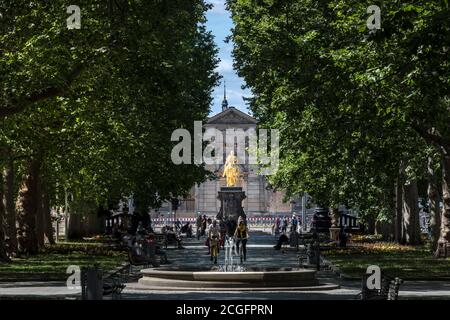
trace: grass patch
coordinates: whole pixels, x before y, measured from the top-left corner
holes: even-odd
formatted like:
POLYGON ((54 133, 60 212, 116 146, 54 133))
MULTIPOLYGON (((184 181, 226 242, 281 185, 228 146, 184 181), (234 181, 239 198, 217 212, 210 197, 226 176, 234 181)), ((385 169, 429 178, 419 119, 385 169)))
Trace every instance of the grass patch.
POLYGON ((82 266, 92 266, 96 264, 105 272, 113 269, 117 267, 127 260, 127 256, 125 252, 119 248, 106 244, 98 243, 82 242, 68 243, 59 243, 51 246, 47 246, 44 251, 36 255, 24 258, 14 258, 11 264, 0 264, 0 282, 13 281, 57 281, 67 279, 66 271, 68 266, 73 265, 82 266))
POLYGON ((368 243, 353 246, 343 249, 335 249, 322 252, 326 259, 339 268, 341 272, 350 277, 361 278, 366 271, 367 267, 371 265, 378 265, 381 269, 382 273, 390 276, 399 277, 406 280, 437 280, 450 279, 450 258, 444 259, 435 259, 426 247, 403 246, 391 243, 379 242, 381 243, 366 244, 368 243))

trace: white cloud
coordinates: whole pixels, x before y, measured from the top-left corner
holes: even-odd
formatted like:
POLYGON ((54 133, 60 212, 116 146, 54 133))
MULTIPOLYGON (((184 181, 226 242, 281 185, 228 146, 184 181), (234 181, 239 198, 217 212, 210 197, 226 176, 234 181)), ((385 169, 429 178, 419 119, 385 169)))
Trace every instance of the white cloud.
POLYGON ((219 14, 225 14, 229 13, 226 10, 225 4, 225 0, 210 0, 207 2, 213 4, 213 9, 212 7, 211 12, 219 14))
MULTIPOLYGON (((235 106, 239 106, 243 104, 243 97, 246 97, 251 96, 250 92, 241 90, 235 90, 227 88, 227 101, 228 99, 230 105, 235 106)), ((219 88, 214 96, 214 99, 218 102, 222 103, 221 102, 223 99, 223 88, 219 88)))
POLYGON ((227 95, 230 100, 242 100, 243 94, 243 92, 242 91, 230 90, 227 89, 227 95))
POLYGON ((221 73, 233 72, 233 61, 230 59, 221 59, 221 60, 217 68, 216 67, 216 72, 221 73))

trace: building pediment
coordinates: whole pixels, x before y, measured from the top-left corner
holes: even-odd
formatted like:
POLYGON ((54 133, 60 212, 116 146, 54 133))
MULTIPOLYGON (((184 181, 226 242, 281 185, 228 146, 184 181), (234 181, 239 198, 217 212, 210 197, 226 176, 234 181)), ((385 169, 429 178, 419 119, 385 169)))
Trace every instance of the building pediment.
POLYGON ((259 122, 256 119, 233 107, 230 107, 224 111, 210 118, 206 123, 206 125, 218 125, 216 124, 225 125, 255 125, 259 122))

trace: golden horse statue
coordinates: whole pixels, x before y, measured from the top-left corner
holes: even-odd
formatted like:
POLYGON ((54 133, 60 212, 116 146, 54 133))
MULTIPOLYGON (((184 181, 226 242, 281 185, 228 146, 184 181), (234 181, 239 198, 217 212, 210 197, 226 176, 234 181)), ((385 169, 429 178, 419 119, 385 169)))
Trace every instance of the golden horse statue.
POLYGON ((241 175, 241 171, 237 163, 237 157, 235 156, 233 151, 231 151, 226 160, 223 173, 223 177, 227 177, 226 178, 227 187, 230 187, 237 186, 238 179, 239 179, 241 175))

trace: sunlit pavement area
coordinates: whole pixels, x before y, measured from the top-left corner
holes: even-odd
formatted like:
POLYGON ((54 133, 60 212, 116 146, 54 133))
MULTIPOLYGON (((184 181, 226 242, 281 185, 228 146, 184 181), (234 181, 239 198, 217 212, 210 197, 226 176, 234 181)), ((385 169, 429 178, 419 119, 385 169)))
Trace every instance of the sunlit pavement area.
MULTIPOLYGON (((319 271, 317 277, 321 283, 332 283, 341 285, 339 289, 320 291, 279 291, 273 292, 269 291, 263 292, 216 292, 212 291, 202 292, 134 290, 135 284, 130 283, 123 292, 122 299, 159 299, 182 300, 187 299, 206 300, 241 299, 283 300, 287 299, 300 300, 347 300, 356 299, 361 287, 360 281, 350 280, 343 280, 330 271, 319 271)), ((247 247, 247 260, 244 264, 249 267, 299 267, 296 248, 287 248, 283 251, 273 249, 277 238, 267 233, 255 232, 250 234, 250 238, 247 247)), ((184 239, 186 249, 178 250, 168 248, 167 253, 171 266, 195 267, 207 265, 211 265, 207 249, 204 245, 204 238, 199 241, 195 239, 184 239)), ((446 297, 450 299, 450 282, 412 281, 403 283, 399 294, 400 298, 442 298, 446 297)), ((224 252, 220 250, 218 264, 224 264, 224 252)))
MULTIPOLYGON (((331 283, 340 285, 339 289, 319 291, 288 291, 228 292, 222 291, 218 292, 210 291, 199 292, 175 291, 145 290, 136 289, 139 276, 139 268, 135 267, 128 280, 127 286, 122 293, 121 299, 126 300, 224 300, 235 299, 278 300, 346 300, 357 299, 357 295, 360 291, 360 281, 350 280, 343 280, 330 271, 319 271, 317 277, 321 283, 331 283)), ((276 242, 275 237, 259 231, 251 233, 248 245, 246 267, 298 267, 297 251, 293 248, 276 251, 273 247, 276 242)), ((80 290, 69 290, 64 282, 18 282, 0 283, 0 299, 73 299, 80 298, 80 290)), ((205 238, 198 240, 194 238, 183 238, 184 249, 177 249, 169 247, 166 251, 171 267, 189 267, 212 266, 207 250, 204 244, 205 238)), ((400 299, 450 299, 450 282, 436 281, 407 281, 401 286, 399 294, 400 299)), ((222 249, 219 254, 219 265, 224 263, 224 252, 222 249)))

